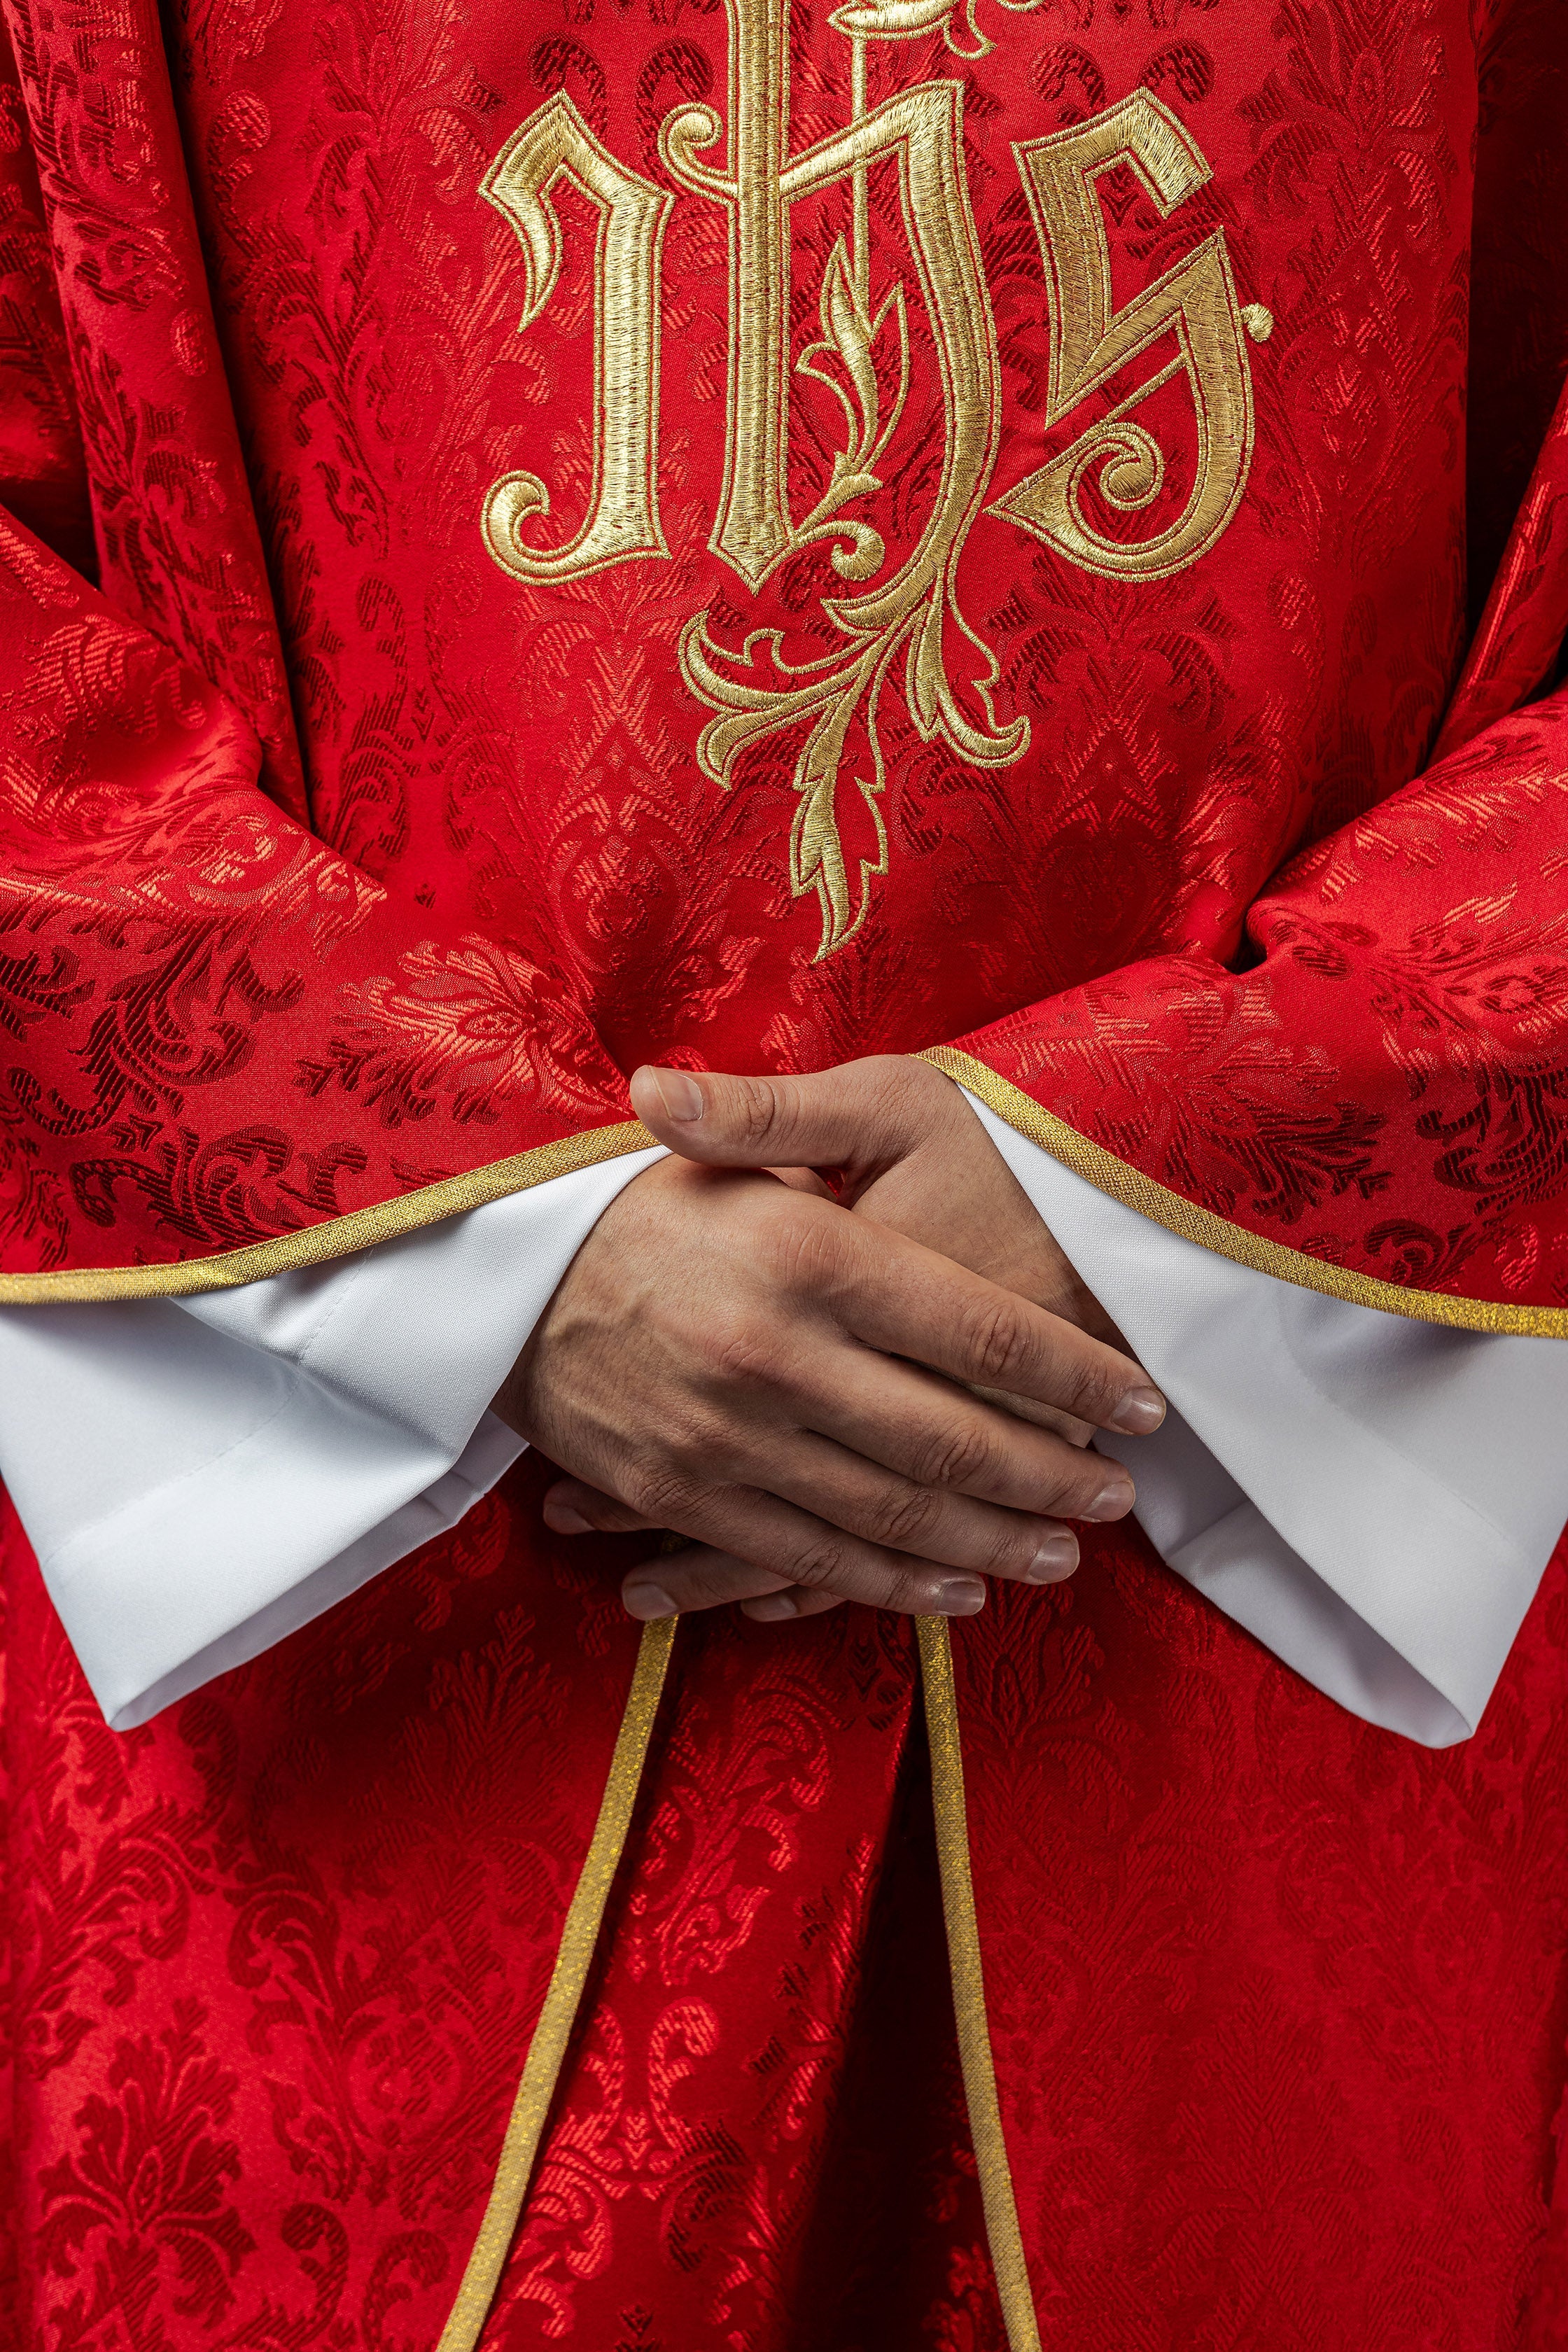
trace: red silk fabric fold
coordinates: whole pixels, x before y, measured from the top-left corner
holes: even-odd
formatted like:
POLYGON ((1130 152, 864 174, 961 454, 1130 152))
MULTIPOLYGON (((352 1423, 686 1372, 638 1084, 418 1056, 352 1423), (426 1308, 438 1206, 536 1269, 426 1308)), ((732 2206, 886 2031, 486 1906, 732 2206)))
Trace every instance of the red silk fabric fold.
MULTIPOLYGON (((1125 2339, 1170 2348, 1353 2342, 1375 2352, 1526 2347, 1528 2314, 1556 2311, 1563 2291, 1551 2217, 1567 2013, 1563 1559, 1552 1567, 1478 1737, 1436 1754, 1350 1718, 1207 1607, 1127 1531, 1093 1535, 1079 1578, 1048 1596, 1003 1591, 953 1642, 968 1768, 971 1842, 1002 2110, 1043 2340, 1075 2352, 1125 2339)), ((624 1542, 590 1555, 540 1536, 541 1465, 325 1621, 124 1739, 101 1728, 13 1524, 7 1535, 18 2182, 15 2342, 26 2352, 204 2341, 384 2348, 435 2343, 460 2275, 594 1811, 636 1643, 609 1584, 624 1542)), ((555 2344, 893 2352, 921 2342, 1004 2352, 958 2074, 909 1629, 847 1610, 788 1637, 721 1616, 683 1625, 622 1874, 526 2213, 482 2341, 488 2352, 555 2344)))
MULTIPOLYGON (((1208 31, 1149 16, 933 7, 925 27, 771 16, 763 0, 666 23, 662 5, 573 21, 426 11, 378 31, 364 3, 181 17, 13 1, 13 272, 23 333, 8 361, 16 510, 85 561, 71 498, 90 509, 102 601, 26 537, 5 536, 5 880, 8 1270, 119 1267, 206 1255, 375 1204, 624 1115, 623 1076, 641 1057, 795 1067, 963 1037, 1121 1157, 1243 1227, 1403 1283, 1525 1306, 1562 1304, 1554 848, 1564 816, 1551 712, 1417 782, 1459 676, 1468 498, 1480 553, 1544 439, 1563 363, 1549 10, 1272 11, 1229 0, 1208 31), (785 225, 714 162, 732 49, 737 141, 771 122, 785 225), (1472 253, 1532 321, 1506 379, 1465 304, 1472 253)), ((1545 459, 1510 550, 1449 738, 1538 684, 1556 576, 1545 459)))
MULTIPOLYGON (((1561 27, 1554 0, 1002 5, 723 10, 668 0, 261 0, 254 7, 5 0, 0 481, 0 1267, 124 1273, 279 1239, 620 1118, 637 1060, 784 1069, 959 1038, 1051 1113, 1239 1233, 1412 1288, 1548 1309, 1563 1292, 1563 710, 1545 700, 1559 583, 1552 416, 1568 356, 1561 27)), ((1568 2308, 1557 2139, 1564 2070, 1563 1559, 1552 1568, 1477 1738, 1435 1756, 1352 1721, 1120 1537, 1096 1537, 1068 1592, 998 1599, 955 1643, 997 2079, 1041 2328, 1064 2351, 1546 2352, 1568 2308)), ((102 1728, 13 1520, 5 1521, 13 2265, 6 2323, 21 2352, 407 2352, 435 2344, 467 2255, 601 1787, 636 1643, 613 1591, 629 1553, 548 1538, 531 1465, 437 1544, 274 1652, 121 1740, 102 1728)), ((599 2352, 1001 2352, 957 2075, 908 1629, 847 1611, 807 1628, 684 1627, 626 1863, 487 2352, 573 2340, 599 2352)))

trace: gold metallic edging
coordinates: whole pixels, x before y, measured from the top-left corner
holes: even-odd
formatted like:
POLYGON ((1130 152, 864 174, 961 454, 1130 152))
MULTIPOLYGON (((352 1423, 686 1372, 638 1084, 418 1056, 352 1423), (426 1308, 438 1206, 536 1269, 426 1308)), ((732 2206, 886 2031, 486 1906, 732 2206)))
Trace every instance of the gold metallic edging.
POLYGON ((548 1990, 532 2038, 505 2134, 489 2202, 452 2308, 438 2341, 437 2352, 473 2352, 488 2315, 519 2221, 637 1799, 678 1622, 671 1617, 646 1624, 595 1829, 565 1921, 548 1990))
POLYGON ((1226 1259, 1320 1294, 1425 1322, 1486 1333, 1568 1339, 1568 1308, 1520 1307, 1405 1286, 1338 1266, 1255 1234, 1184 1199, 1072 1129, 987 1066, 958 1049, 940 1045, 918 1055, 981 1099, 1004 1120, 1084 1180, 1170 1231, 1226 1259))
POLYGON ((444 1218, 599 1162, 652 1147, 657 1139, 637 1120, 588 1130, 405 1193, 386 1202, 238 1249, 178 1263, 0 1276, 0 1307, 100 1302, 188 1296, 245 1284, 316 1265, 407 1234, 444 1218))
POLYGON ((985 2003, 981 1951, 971 1868, 961 1741, 949 1625, 942 1618, 921 1617, 917 1621, 940 1874, 962 2071, 991 2256, 1010 2352, 1040 2352, 1040 2340, 1001 2118, 985 2003))

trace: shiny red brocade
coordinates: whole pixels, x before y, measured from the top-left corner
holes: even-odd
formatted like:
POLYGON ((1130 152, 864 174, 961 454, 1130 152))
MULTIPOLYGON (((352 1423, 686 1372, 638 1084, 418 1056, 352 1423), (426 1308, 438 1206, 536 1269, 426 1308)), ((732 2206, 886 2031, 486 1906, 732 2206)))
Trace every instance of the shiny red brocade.
MULTIPOLYGON (((1342 1278, 1546 1318, 1568 1306, 1568 697, 1552 691, 1568 608, 1567 47, 1558 0, 0 0, 17 68, 0 93, 0 1271, 119 1284, 252 1244, 274 1244, 621 1118, 637 1059, 775 1068, 955 1043, 1138 1181, 1342 1278)), ((975 1885, 1004 2123, 1042 2339, 1056 2352, 1541 2352, 1568 2342, 1568 2173, 1557 2162, 1568 2025, 1568 1550, 1558 1553, 1477 1737, 1436 1755, 1359 1723, 1302 1684, 1122 1534, 1093 1536, 1069 1591, 997 1594, 955 1637, 975 1885)), ((553 1544, 527 1462, 457 1529, 283 1645, 123 1738, 103 1728, 13 1519, 6 1522, 15 2344, 20 2352, 420 2352, 436 2346, 476 2229, 606 1769, 637 1643, 614 1594, 618 1548, 553 1544)), ((533 2190, 484 2340, 489 2352, 1002 2352, 957 2067, 909 1627, 848 1610, 784 1631, 719 1617, 682 1627, 633 1831, 533 2190)))
MULTIPOLYGON (((1005 1591, 956 1637, 978 1898, 1005 2124, 1045 2345, 1201 2352, 1477 2352, 1560 2345, 1563 2223, 1549 2217, 1568 2008, 1567 1551, 1551 1570, 1479 1734, 1447 1752, 1427 1752, 1336 1709, 1162 1569, 1134 1535, 1095 1536, 1073 1587, 1044 1597, 1005 1591)), ((599 1558, 539 1534, 540 1472, 523 1466, 446 1542, 411 1558, 314 1627, 125 1738, 104 1729, 20 1543, 15 1542, 8 1725, 16 1802, 19 2347, 431 2347, 467 2257, 603 1776, 636 1642, 599 1558)), ((483 2344, 760 2352, 1004 2352, 958 2077, 907 1624, 847 1610, 786 1638, 728 1617, 682 1626, 653 1759, 543 2159, 483 2344)))

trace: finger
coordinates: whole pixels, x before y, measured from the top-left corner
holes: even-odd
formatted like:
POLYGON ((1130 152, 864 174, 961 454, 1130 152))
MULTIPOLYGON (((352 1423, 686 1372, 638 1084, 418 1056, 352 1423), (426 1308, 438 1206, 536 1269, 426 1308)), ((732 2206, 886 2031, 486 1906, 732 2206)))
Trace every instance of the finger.
POLYGON ((615 1533, 647 1530, 661 1524, 616 1497, 575 1478, 563 1478, 545 1492, 541 1511, 547 1526, 557 1534, 572 1536, 591 1532, 615 1533))
MULTIPOLYGON (((1165 1401, 1133 1361, 1067 1321, 866 1217, 826 1226, 821 1240, 838 1261, 832 1303, 849 1334, 886 1355, 911 1359, 970 1387, 992 1390, 1064 1411, 1099 1428, 1131 1434, 1148 1434, 1165 1416, 1165 1401)), ((818 1245, 816 1269, 822 1269, 823 1247, 818 1245)))
POLYGON ((786 1587, 772 1594, 741 1604, 741 1613, 761 1622, 784 1622, 810 1617, 842 1605, 842 1596, 820 1591, 808 1591, 799 1588, 786 1587))
POLYGON ((922 1367, 841 1342, 781 1360, 773 1376, 795 1430, 774 1424, 752 1452, 743 1434, 731 1449, 722 1444, 710 1450, 707 1466, 716 1483, 752 1484, 782 1493, 781 1465, 791 1465, 788 1496, 830 1518, 839 1517, 837 1502, 803 1491, 802 1456, 788 1451, 803 1438, 832 1440, 828 1454, 805 1475, 825 1476, 827 1461, 845 1466, 857 1459, 863 1470, 940 1496, 964 1496, 1008 1513, 1107 1522, 1125 1516, 1134 1501, 1133 1479, 1121 1464, 973 1395, 922 1367))
MULTIPOLYGON (((1072 1448, 1042 1452, 1045 1465, 1012 1473, 1032 1499, 1020 1507, 1003 1507, 899 1475, 815 1433, 774 1432, 769 1437, 765 1491, 851 1534, 931 1563, 1037 1584, 1060 1581, 1074 1572, 1080 1554, 1077 1537, 1058 1519, 1043 1516, 1037 1498, 1048 1494, 1055 1507, 1076 1517, 1107 1520, 1124 1516, 1134 1499, 1133 1483, 1119 1465, 1084 1457, 1072 1448)), ((632 1506, 577 1480, 562 1480, 544 1497, 545 1522, 558 1534, 619 1533, 648 1529, 657 1523, 632 1506)), ((951 1434, 933 1438, 945 1465, 953 1462, 951 1434)), ((896 1443, 905 1442, 895 1415, 896 1443)))
POLYGON ((770 1570, 708 1545, 691 1545, 678 1553, 661 1555, 639 1564, 622 1580, 622 1597, 630 1613, 644 1622, 693 1611, 773 1598, 786 1588, 786 1580, 770 1570))
MULTIPOLYGON (((687 1556, 686 1567, 700 1577, 705 1607, 738 1604, 742 1613, 761 1622, 783 1622, 816 1615, 841 1604, 842 1595, 784 1585, 770 1573, 710 1547, 687 1556)), ((639 1586, 638 1604, 632 1612, 639 1614, 658 1586, 657 1574, 665 1562, 646 1563, 643 1570, 633 1571, 623 1589, 627 1591, 650 1570, 656 1572, 655 1587, 639 1586)))
MULTIPOLYGON (((776 1433, 769 1442, 766 1491, 853 1535, 930 1563, 1033 1583, 1055 1582, 1071 1574, 1078 1563, 1079 1544, 1070 1529, 1032 1509, 1005 1508, 931 1484, 920 1484, 810 1432, 776 1433)), ((1058 1480, 1066 1486, 1082 1483, 1086 1499, 1095 1499, 1109 1486, 1131 1507, 1133 1485, 1119 1466, 1097 1461, 1084 1476, 1083 1457, 1070 1447, 1061 1447, 1058 1480)))
MULTIPOLYGON (((770 1427, 760 1440, 749 1431, 709 1445, 714 1485, 752 1484, 858 1535, 937 1563, 1038 1582, 1072 1573, 1079 1547, 1061 1517, 1106 1523, 1126 1516, 1135 1498, 1134 1482, 1121 1465, 969 1397, 935 1375, 840 1346, 799 1383, 795 1400, 805 1428, 770 1427)), ((545 1524, 561 1535, 646 1531, 667 1522, 583 1480, 563 1477, 547 1491, 542 1506, 545 1524)))
POLYGON ((815 1197, 830 1201, 836 1198, 831 1187, 813 1168, 803 1166, 770 1166, 763 1171, 788 1189, 807 1193, 815 1197))
POLYGON ((700 1073, 643 1066, 630 1081, 633 1108, 659 1140, 686 1158, 716 1167, 861 1167, 901 1157, 930 1134, 933 1116, 946 1116, 963 1099, 946 1078, 931 1066, 904 1056, 883 1055, 843 1065, 825 1073, 776 1076, 700 1073))
POLYGON ((759 1490, 731 1486, 699 1496, 677 1517, 679 1531, 695 1538, 692 1548, 646 1561, 629 1572, 622 1586, 623 1600, 632 1616, 647 1621, 728 1603, 790 1584, 906 1613, 959 1616, 975 1614, 984 1604, 986 1589, 983 1578, 917 1560, 836 1528, 816 1516, 759 1490), (735 1560, 764 1573, 750 1596, 736 1591, 735 1560))
POLYGON ((998 1390, 975 1386, 970 1391, 981 1401, 1034 1425, 1052 1431, 1075 1446, 1087 1446, 1094 1434, 1090 1424, 1059 1408, 1037 1404, 1026 1398, 1009 1395, 998 1390))

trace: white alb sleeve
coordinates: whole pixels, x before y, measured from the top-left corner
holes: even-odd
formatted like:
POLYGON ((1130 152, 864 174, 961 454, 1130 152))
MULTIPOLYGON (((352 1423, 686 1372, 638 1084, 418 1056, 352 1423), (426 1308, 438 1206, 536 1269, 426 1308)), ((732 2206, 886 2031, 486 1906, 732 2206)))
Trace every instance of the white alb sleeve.
POLYGON ((1568 1343, 1455 1331, 1319 1295, 1221 1258, 1110 1199, 967 1097, 1087 1286, 1105 1306, 1171 1403, 1167 1423, 1152 1438, 1097 1440, 1129 1466, 1139 1488, 1135 1514, 1165 1562, 1317 1687, 1360 1717, 1434 1748, 1453 1744, 1474 1731, 1568 1516, 1568 1343))
MULTIPOLYGON (((124 1729, 288 1634, 459 1517, 522 1449, 485 1407, 587 1232, 621 1187, 659 1155, 651 1150, 561 1179, 324 1268, 188 1301, 0 1311, 0 1465, 90 1683, 110 1723, 124 1729)), ((1166 1562, 1311 1683, 1359 1716, 1430 1746, 1463 1739, 1477 1723, 1568 1510, 1568 1346, 1450 1332, 1322 1297, 1241 1267, 1169 1234, 1076 1177, 975 1103, 976 1113, 1074 1262, 1173 1403, 1154 1438, 1100 1441, 1134 1470, 1140 1521, 1166 1562)))
POLYGON ((0 1467, 89 1685, 112 1727, 128 1730, 212 1677, 279 1641, 458 1519, 524 1449, 487 1407, 586 1234, 621 1189, 662 1154, 655 1149, 577 1171, 321 1268, 185 1299, 0 1310, 0 1467))

